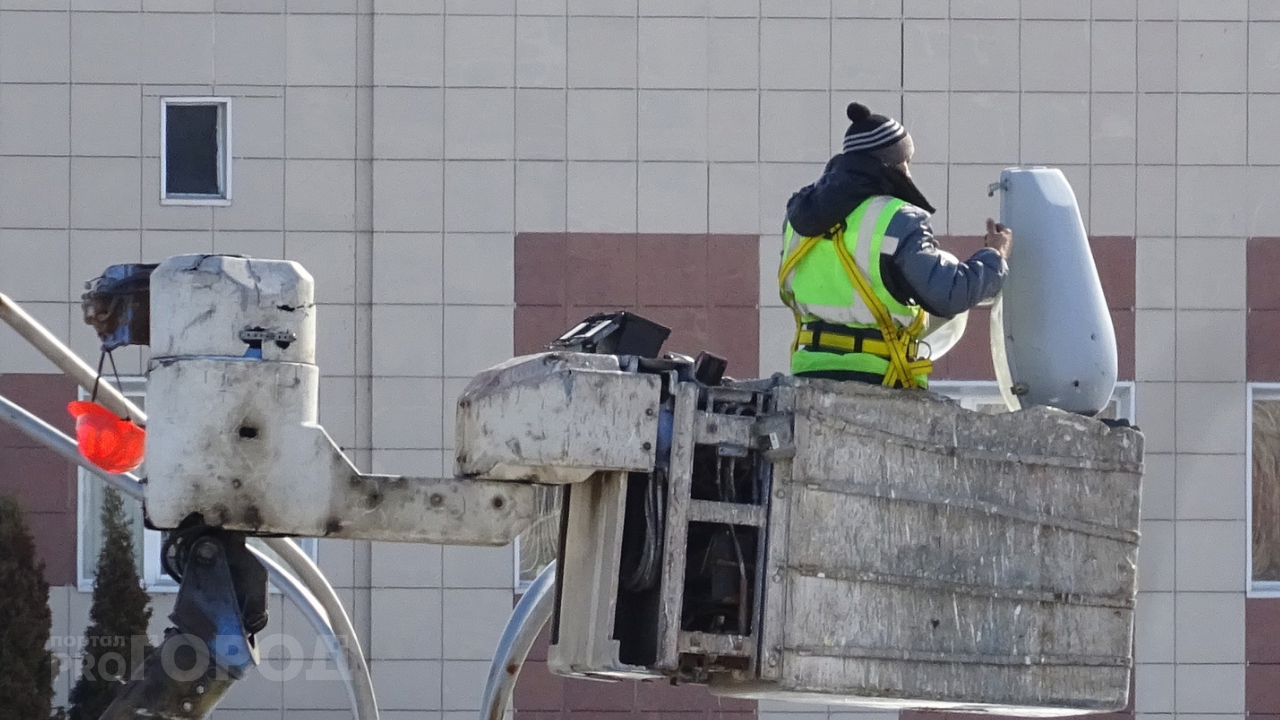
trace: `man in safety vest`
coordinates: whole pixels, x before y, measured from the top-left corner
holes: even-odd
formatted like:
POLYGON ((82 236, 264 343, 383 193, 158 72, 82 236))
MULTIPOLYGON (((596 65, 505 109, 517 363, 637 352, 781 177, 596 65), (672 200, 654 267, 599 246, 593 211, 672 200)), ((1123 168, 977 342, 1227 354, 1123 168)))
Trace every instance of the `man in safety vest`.
POLYGON ((846 110, 851 123, 844 137, 843 152, 829 160, 820 179, 796 192, 788 201, 782 264, 779 273, 780 295, 796 315, 797 333, 792 349, 791 370, 794 375, 866 382, 895 387, 925 387, 931 367, 928 344, 919 342, 929 317, 951 318, 995 296, 1003 286, 1012 239, 1011 231, 988 218, 985 245, 964 263, 938 247, 927 218, 935 211, 911 179, 908 166, 914 150, 911 137, 900 123, 853 102, 846 110))

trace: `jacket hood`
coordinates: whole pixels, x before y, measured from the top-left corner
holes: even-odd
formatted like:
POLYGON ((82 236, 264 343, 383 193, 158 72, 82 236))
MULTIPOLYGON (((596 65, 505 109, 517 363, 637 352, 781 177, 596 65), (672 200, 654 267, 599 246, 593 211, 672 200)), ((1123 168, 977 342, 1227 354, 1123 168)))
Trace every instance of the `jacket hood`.
POLYGON ((787 205, 787 219, 795 230, 806 236, 821 235, 843 220, 864 201, 872 196, 887 195, 900 199, 931 214, 936 211, 910 177, 901 171, 866 153, 855 152, 836 155, 828 163, 818 181, 800 190, 792 196, 787 205))
POLYGON ((849 213, 869 197, 877 195, 889 195, 921 208, 932 215, 937 209, 930 204, 912 178, 897 168, 886 164, 870 154, 859 153, 844 153, 834 156, 828 163, 824 172, 841 172, 849 175, 860 196, 849 209, 849 213))

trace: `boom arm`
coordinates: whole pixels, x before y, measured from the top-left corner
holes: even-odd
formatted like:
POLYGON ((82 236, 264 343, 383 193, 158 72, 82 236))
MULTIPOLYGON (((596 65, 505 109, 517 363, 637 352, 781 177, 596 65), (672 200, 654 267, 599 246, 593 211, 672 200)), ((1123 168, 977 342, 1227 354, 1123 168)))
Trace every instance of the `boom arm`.
MULTIPOLYGON (((662 678, 708 685, 721 695, 910 708, 1049 715, 1114 710, 1125 704, 1129 687, 1142 438, 1135 430, 1044 408, 997 416, 968 411, 930 394, 784 377, 742 382, 723 380, 723 361, 657 354, 640 321, 624 343, 626 318, 591 318, 556 342, 565 350, 513 359, 476 376, 458 401, 457 477, 419 478, 360 474, 320 426, 311 277, 294 263, 189 255, 166 261, 151 274, 147 514, 150 525, 170 532, 170 567, 184 582, 172 637, 194 636, 219 674, 187 686, 144 672, 122 698, 143 712, 160 703, 177 713, 204 712, 192 698, 252 663, 262 575, 239 548, 246 535, 285 535, 493 545, 506 543, 534 517, 534 484, 563 485, 559 558, 551 601, 552 644, 547 665, 558 674, 610 679, 662 678)), ((114 344, 143 341, 107 320, 115 313, 109 302, 95 326, 114 344)))

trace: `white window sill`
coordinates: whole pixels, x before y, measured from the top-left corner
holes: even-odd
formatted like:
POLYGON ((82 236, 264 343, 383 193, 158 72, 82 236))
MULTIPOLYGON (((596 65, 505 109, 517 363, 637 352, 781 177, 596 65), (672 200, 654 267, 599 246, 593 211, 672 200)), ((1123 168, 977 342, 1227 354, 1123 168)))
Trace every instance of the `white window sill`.
POLYGON ((1246 594, 1248 598, 1256 598, 1260 599, 1271 598, 1280 598, 1280 581, 1251 581, 1246 594))
POLYGON ((229 198, 217 197, 194 197, 169 196, 160 199, 161 205, 172 206, 231 206, 231 201, 229 198))

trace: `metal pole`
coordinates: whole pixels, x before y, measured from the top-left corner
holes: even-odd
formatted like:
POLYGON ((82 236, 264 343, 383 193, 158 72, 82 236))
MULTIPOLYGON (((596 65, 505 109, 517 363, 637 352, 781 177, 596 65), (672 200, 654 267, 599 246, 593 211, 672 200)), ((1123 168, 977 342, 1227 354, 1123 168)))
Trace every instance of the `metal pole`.
POLYGON ((501 637, 491 664, 481 702, 479 720, 502 720, 508 706, 522 667, 536 639, 552 616, 555 597, 553 592, 556 575, 556 564, 553 560, 536 578, 516 605, 501 637))
MULTIPOLYGON (((97 379, 97 372, 8 297, 0 292, 0 320, 4 321, 82 388, 91 391, 97 379)), ((105 382, 98 385, 98 402, 121 417, 127 417, 139 425, 145 425, 146 417, 142 411, 109 383, 105 382)))
POLYGON ((262 538, 263 542, 280 556, 298 576, 301 581, 316 597, 328 615, 336 630, 336 639, 344 654, 344 662, 339 664, 349 667, 348 675, 353 681, 347 686, 358 720, 377 720, 379 713, 370 673, 355 630, 341 602, 333 588, 316 565, 297 545, 287 538, 262 538))
POLYGON ((330 657, 338 668, 346 687, 355 720, 379 720, 375 704, 371 712, 361 709, 361 703, 357 695, 355 683, 343 650, 341 638, 335 631, 323 606, 298 578, 283 568, 262 551, 252 545, 247 549, 254 554, 267 571, 272 583, 288 597, 323 638, 330 657))
MULTIPOLYGON (((326 644, 346 683, 356 720, 375 720, 379 717, 368 667, 352 626, 336 593, 311 560, 290 538, 265 538, 264 542, 285 561, 301 580, 281 571, 278 565, 263 562, 273 582, 297 605, 319 634, 333 641, 326 644), (327 619, 299 601, 299 590, 307 591, 320 607, 327 619), (334 622, 341 628, 341 633, 335 631, 334 622)), ((0 395, 0 418, 62 457, 99 477, 131 497, 142 501, 144 492, 141 480, 130 473, 117 475, 105 472, 91 463, 79 453, 75 441, 60 431, 6 398, 0 395)))
POLYGON ((5 397, 0 396, 0 418, 51 450, 61 457, 88 470, 101 478, 114 488, 140 501, 143 499, 143 487, 139 478, 131 473, 119 474, 109 473, 91 464, 80 453, 74 440, 46 422, 5 397))

